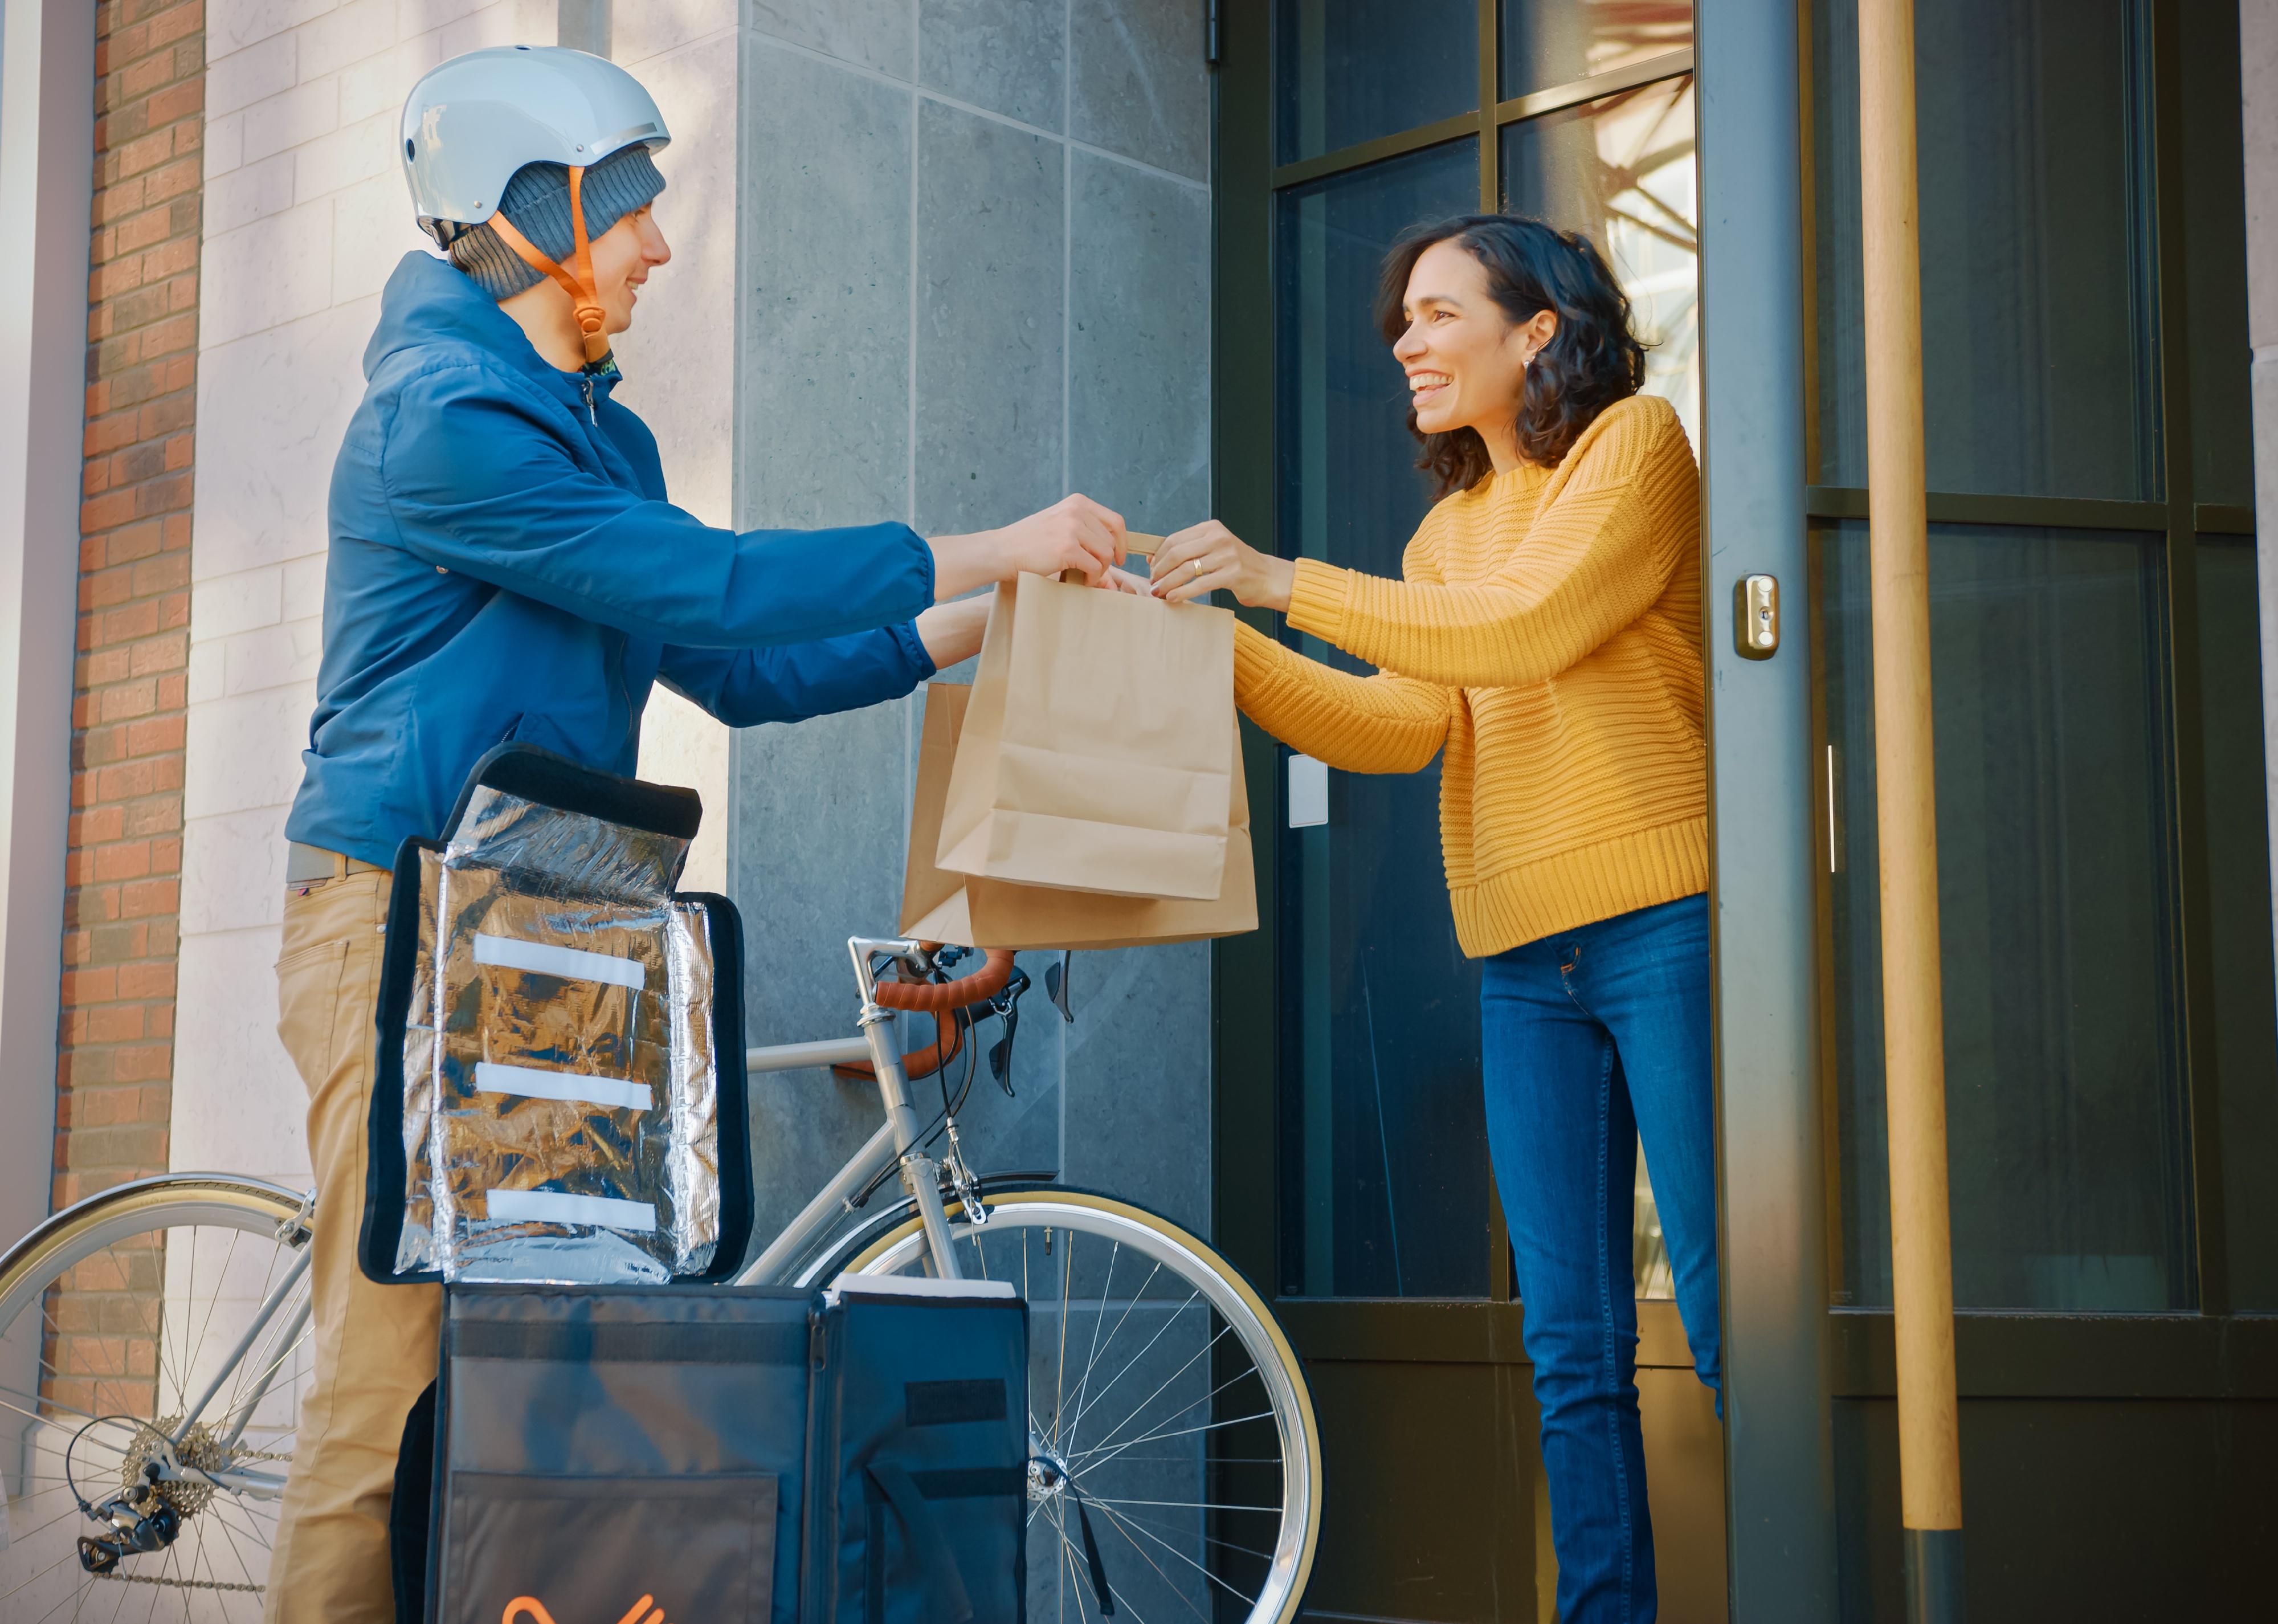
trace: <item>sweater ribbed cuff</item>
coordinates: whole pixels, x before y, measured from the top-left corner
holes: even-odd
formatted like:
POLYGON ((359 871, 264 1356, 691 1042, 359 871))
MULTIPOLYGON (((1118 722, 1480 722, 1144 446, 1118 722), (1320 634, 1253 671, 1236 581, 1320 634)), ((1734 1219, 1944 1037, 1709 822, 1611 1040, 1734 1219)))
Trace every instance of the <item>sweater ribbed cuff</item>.
POLYGON ((1341 646, 1347 609, 1355 581, 1354 573, 1308 557, 1295 561, 1294 578, 1287 616, 1290 625, 1341 646))

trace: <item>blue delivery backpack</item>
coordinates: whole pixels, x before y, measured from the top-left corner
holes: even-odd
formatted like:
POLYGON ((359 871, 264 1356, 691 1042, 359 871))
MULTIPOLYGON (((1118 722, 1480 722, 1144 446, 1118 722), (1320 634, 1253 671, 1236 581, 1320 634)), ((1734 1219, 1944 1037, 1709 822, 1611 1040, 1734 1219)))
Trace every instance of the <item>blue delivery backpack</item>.
POLYGON ((1028 1308, 1003 1283, 848 1277, 828 1293, 746 1287, 475 1284, 448 1290, 438 1383, 408 1427, 394 1513, 399 1619, 462 1624, 1016 1624, 1025 1617, 1028 1308))
POLYGON ((1028 1312, 1008 1283, 847 1276, 828 1291, 734 1285, 753 1208, 742 1052, 740 934, 732 902, 674 889, 699 811, 692 793, 622 779, 517 746, 479 762, 440 840, 407 842, 399 856, 382 984, 361 1264, 375 1281, 443 1281, 446 1304, 437 1380, 406 1421, 390 1531, 398 1624, 1018 1624, 1023 1616, 1028 1312))

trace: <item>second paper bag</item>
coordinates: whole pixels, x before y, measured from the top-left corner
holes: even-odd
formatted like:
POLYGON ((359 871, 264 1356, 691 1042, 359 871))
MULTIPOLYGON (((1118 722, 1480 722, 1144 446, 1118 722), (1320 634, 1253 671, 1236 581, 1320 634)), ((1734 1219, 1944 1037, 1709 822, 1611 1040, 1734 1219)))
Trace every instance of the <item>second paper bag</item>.
POLYGON ((1226 862, 1233 750, 1233 614, 1204 605, 1181 605, 1027 575, 998 587, 950 783, 936 860, 944 869, 1025 885, 1126 895, 1207 900, 1219 895, 1226 862))
POLYGON ((1096 894, 992 881, 942 869, 932 862, 952 766, 972 689, 936 682, 928 686, 899 931, 905 937, 980 947, 1089 949, 1198 939, 1247 932, 1257 925, 1248 805, 1238 756, 1229 783, 1229 845, 1221 892, 1215 900, 1196 900, 1096 894))

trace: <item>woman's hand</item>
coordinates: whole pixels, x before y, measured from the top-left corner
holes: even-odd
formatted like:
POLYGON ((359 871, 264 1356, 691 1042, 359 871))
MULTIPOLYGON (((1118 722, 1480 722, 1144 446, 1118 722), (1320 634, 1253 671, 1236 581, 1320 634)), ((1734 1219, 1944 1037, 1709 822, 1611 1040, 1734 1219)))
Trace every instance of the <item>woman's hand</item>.
POLYGON ((978 654, 995 596, 994 587, 977 595, 933 606, 921 612, 914 622, 917 633, 937 670, 944 670, 978 654))
POLYGON ((1173 602, 1202 598, 1219 587, 1230 590, 1242 605, 1287 611, 1294 582, 1293 563, 1263 554, 1243 543, 1220 523, 1211 519, 1170 536, 1153 558, 1152 591, 1156 596, 1173 602))
POLYGON ((1104 571, 1123 559, 1124 521, 1120 514, 1081 494, 1071 494, 1054 505, 998 530, 936 538, 929 544, 935 555, 936 602, 955 599, 977 586, 1011 578, 1022 572, 1055 577, 1067 570, 1079 571, 1087 583, 1099 584, 1104 571))

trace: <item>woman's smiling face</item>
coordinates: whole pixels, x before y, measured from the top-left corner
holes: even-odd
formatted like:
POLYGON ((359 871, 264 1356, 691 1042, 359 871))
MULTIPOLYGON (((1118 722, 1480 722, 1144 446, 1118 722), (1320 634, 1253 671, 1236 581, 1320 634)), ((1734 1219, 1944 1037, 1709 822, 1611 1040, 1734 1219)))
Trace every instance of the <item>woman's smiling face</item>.
POLYGON ((1408 378, 1418 431, 1441 434, 1468 427, 1479 433, 1501 468, 1505 448, 1515 448, 1515 426, 1527 364, 1556 331, 1556 313, 1545 309, 1520 324, 1511 322, 1490 294, 1486 270, 1473 256, 1452 239, 1435 243, 1418 257, 1410 275, 1403 301, 1404 331, 1392 347, 1408 378))

